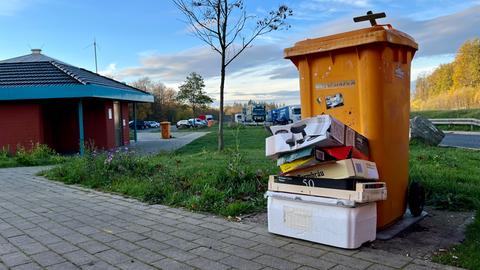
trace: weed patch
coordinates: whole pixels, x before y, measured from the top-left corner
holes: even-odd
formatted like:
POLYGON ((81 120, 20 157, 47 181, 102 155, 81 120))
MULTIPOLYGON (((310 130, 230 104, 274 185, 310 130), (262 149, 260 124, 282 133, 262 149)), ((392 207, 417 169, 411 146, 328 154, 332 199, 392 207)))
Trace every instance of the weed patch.
POLYGON ((53 150, 48 147, 48 146, 36 143, 32 145, 31 149, 27 149, 24 147, 18 146, 15 154, 10 154, 7 148, 0 149, 0 168, 12 167, 27 166, 32 166, 49 165, 58 164, 64 162, 65 158, 61 156, 53 150))

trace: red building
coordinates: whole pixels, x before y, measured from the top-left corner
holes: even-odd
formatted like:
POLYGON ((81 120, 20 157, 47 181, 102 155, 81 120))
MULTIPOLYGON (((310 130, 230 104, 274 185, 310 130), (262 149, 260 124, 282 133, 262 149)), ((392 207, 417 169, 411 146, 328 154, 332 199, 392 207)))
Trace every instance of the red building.
POLYGON ((148 93, 119 82, 86 70, 62 62, 44 55, 38 49, 34 49, 31 54, 6 60, 0 62, 0 149, 7 148, 13 153, 19 145, 29 148, 36 143, 45 144, 61 153, 82 153, 85 144, 94 146, 101 149, 109 149, 129 144, 129 103, 133 103, 134 107, 137 102, 153 102, 153 96, 148 93))

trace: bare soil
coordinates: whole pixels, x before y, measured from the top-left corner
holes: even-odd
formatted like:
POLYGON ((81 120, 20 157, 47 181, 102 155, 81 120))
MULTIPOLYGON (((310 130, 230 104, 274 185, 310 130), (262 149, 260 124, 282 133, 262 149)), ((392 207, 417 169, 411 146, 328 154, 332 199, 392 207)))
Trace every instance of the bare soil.
MULTIPOLYGON (((464 234, 466 225, 473 221, 474 217, 474 212, 457 212, 436 210, 432 208, 427 208, 428 216, 418 223, 412 226, 407 230, 401 233, 392 239, 387 241, 377 240, 372 243, 368 244, 369 247, 387 251, 396 254, 407 256, 424 260, 431 260, 432 256, 438 253, 444 252, 453 245, 460 243, 464 240, 464 234)), ((256 214, 242 217, 243 221, 263 224, 267 224, 267 213, 258 213, 256 214)))

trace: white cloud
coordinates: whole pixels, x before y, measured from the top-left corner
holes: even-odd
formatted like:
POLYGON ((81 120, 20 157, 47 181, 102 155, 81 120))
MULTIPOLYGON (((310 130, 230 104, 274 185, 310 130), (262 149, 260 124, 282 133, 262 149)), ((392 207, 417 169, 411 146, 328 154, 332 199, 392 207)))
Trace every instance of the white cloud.
POLYGON ((442 54, 440 55, 421 57, 414 58, 412 65, 411 80, 414 81, 418 78, 419 75, 424 74, 428 74, 432 72, 436 68, 440 65, 443 64, 452 62, 454 60, 455 54, 442 54))
POLYGON ((415 21, 408 19, 399 19, 394 21, 393 25, 412 36, 416 39, 419 44, 418 56, 423 56, 454 53, 466 40, 480 36, 480 5, 478 5, 450 15, 443 16, 428 20, 422 21, 415 21))
POLYGON ((117 64, 115 63, 110 63, 106 68, 106 69, 99 71, 99 74, 104 75, 102 76, 114 77, 117 70, 117 64))

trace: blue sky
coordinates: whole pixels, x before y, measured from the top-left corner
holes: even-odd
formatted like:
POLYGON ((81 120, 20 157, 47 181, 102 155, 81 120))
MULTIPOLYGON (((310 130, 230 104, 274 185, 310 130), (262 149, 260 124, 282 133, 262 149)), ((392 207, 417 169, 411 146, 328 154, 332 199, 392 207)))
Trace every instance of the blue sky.
MULTIPOLYGON (((100 71, 119 80, 128 82, 144 76, 148 76, 176 89, 189 72, 196 71, 205 77, 208 92, 214 98, 218 98, 218 55, 189 33, 180 13, 169 0, 0 0, 0 33, 2 37, 0 44, 0 60, 28 54, 31 48, 42 48, 45 54, 71 64, 92 70, 94 66, 92 44, 95 37, 99 45, 98 55, 100 71)), ((290 104, 298 103, 298 81, 295 67, 288 60, 284 60, 282 50, 300 40, 368 26, 368 23, 354 24, 351 18, 363 14, 368 10, 387 12, 387 18, 380 23, 390 23, 396 28, 413 36, 419 44, 420 48, 413 63, 412 80, 421 72, 429 72, 439 64, 452 61, 455 52, 466 39, 480 36, 480 1, 426 0, 406 1, 374 0, 262 0, 245 0, 248 11, 252 14, 263 14, 281 4, 286 4, 293 9, 295 15, 288 20, 292 27, 289 31, 276 32, 257 40, 251 48, 229 67, 227 81, 226 102, 254 99, 284 102, 290 104)))

